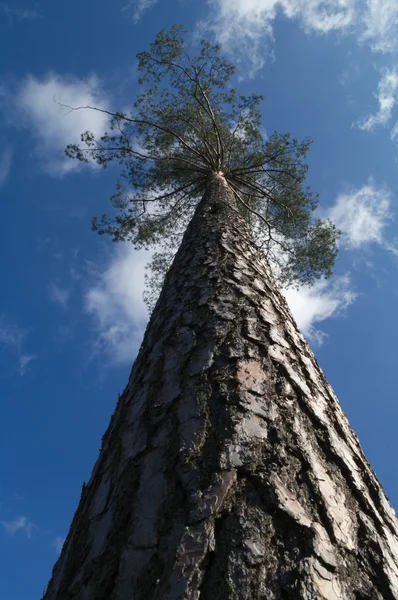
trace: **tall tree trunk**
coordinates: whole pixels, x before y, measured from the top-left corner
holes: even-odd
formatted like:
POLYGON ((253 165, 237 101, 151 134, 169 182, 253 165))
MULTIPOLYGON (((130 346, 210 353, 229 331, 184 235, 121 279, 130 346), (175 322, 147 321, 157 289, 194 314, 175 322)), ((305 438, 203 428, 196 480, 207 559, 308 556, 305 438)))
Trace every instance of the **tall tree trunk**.
POLYGON ((338 402, 295 323, 282 295, 277 290, 264 257, 254 246, 223 176, 213 176, 179 249, 151 319, 129 381, 104 436, 102 448, 88 485, 83 487, 81 499, 44 600, 194 600, 321 599, 331 600, 398 599, 398 531, 396 518, 338 402))

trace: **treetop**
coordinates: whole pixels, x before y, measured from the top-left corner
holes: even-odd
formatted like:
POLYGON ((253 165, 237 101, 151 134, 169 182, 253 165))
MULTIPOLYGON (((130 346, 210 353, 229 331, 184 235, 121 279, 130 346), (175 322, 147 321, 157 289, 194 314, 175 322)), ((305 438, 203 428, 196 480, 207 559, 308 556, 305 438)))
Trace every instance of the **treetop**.
MULTIPOLYGON (((97 140, 89 131, 82 134, 80 145, 72 144, 66 148, 67 155, 84 162, 94 161, 105 168, 110 162, 121 165, 121 173, 112 202, 114 213, 93 218, 93 229, 102 234, 109 234, 114 241, 129 240, 138 248, 163 245, 165 253, 156 253, 152 266, 156 273, 167 267, 170 247, 176 249, 184 231, 204 191, 209 172, 221 172, 231 188, 256 242, 270 260, 279 282, 283 284, 310 284, 317 278, 330 276, 336 256, 339 232, 331 222, 313 217, 319 201, 306 184, 307 168, 306 157, 311 144, 309 138, 300 141, 288 133, 273 132, 268 138, 262 127, 260 107, 263 97, 257 94, 241 96, 231 84, 236 68, 221 55, 219 46, 203 40, 197 56, 190 56, 186 48, 184 28, 175 24, 171 29, 159 32, 149 49, 137 55, 141 90, 129 113, 104 111, 110 115, 110 131, 97 140)), ((78 107, 101 110, 97 107, 78 107)))

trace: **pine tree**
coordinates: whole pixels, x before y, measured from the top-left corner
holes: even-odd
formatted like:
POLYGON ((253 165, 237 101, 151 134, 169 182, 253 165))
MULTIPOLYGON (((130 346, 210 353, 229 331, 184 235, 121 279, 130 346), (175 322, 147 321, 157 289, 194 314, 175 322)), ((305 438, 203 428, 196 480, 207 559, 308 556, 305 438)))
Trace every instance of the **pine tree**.
POLYGON ((338 402, 293 319, 276 283, 309 282, 332 271, 338 233, 331 223, 312 219, 318 201, 304 185, 307 168, 304 161, 309 144, 276 133, 264 142, 260 127, 259 96, 241 97, 228 85, 234 69, 220 57, 218 48, 203 41, 200 55, 193 60, 187 55, 180 27, 159 33, 150 50, 138 56, 144 89, 130 115, 112 113, 112 131, 97 142, 88 131, 82 137, 83 147, 69 146, 67 153, 81 160, 94 160, 104 165, 115 160, 123 164, 126 184, 119 183, 113 201, 118 213, 94 221, 94 228, 137 246, 165 243, 165 252, 155 255, 154 272, 159 276, 168 262, 168 255, 185 231, 155 307, 127 385, 104 436, 101 451, 88 484, 83 486, 80 503, 44 598, 48 600, 246 600, 300 599, 353 600, 398 598, 398 531, 396 518, 338 402))

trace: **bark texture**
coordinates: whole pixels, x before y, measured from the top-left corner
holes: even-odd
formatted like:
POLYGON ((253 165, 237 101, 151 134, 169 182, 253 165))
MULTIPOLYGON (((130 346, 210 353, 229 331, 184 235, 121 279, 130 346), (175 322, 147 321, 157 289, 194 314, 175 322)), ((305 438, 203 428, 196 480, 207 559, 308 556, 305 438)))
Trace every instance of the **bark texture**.
POLYGON ((149 324, 127 387, 119 401, 103 441, 102 449, 88 485, 83 487, 80 503, 45 596, 45 600, 249 600, 263 599, 398 600, 398 531, 396 517, 332 391, 296 325, 282 295, 277 290, 264 257, 255 248, 234 203, 233 197, 223 178, 214 175, 186 233, 149 324))

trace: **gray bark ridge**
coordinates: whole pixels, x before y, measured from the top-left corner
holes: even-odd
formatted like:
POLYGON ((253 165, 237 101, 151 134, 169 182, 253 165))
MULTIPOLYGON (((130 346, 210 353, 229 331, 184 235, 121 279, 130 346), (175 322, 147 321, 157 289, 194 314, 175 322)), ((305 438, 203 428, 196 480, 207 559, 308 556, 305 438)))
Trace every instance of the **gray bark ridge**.
POLYGON ((318 599, 331 600, 398 599, 398 531, 396 515, 367 461, 339 403, 293 319, 284 298, 276 288, 265 257, 255 247, 236 206, 232 192, 222 176, 212 176, 166 279, 127 385, 104 436, 101 452, 82 496, 61 555, 55 566, 44 600, 235 600, 318 599))

